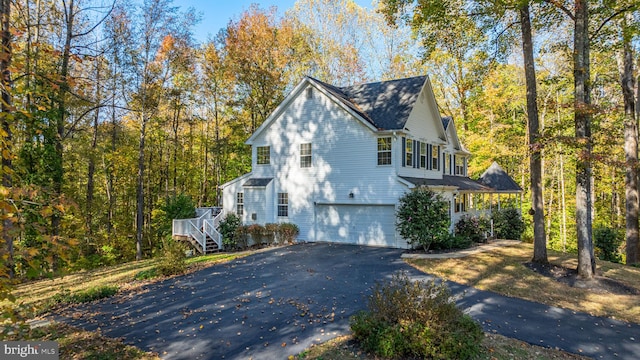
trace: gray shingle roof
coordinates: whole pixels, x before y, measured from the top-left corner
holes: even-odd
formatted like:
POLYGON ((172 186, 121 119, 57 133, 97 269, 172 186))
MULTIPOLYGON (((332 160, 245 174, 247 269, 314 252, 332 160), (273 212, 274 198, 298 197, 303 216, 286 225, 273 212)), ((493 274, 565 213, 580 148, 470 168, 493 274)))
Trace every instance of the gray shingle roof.
POLYGON ((426 80, 426 76, 415 77, 343 87, 338 87, 310 78, 336 97, 345 105, 357 113, 377 128, 383 130, 402 130, 405 125, 422 88, 426 80))
POLYGON ((241 186, 246 187, 264 187, 268 185, 271 182, 273 178, 250 178, 241 186))
POLYGON ((493 164, 482 174, 478 180, 478 182, 484 185, 492 188, 499 192, 521 192, 522 188, 515 182, 497 162, 493 162, 493 164))
POLYGON ((459 190, 463 191, 482 192, 492 192, 493 190, 467 177, 446 175, 443 175, 443 179, 431 179, 408 177, 400 177, 410 182, 417 186, 442 186, 455 187, 459 190))

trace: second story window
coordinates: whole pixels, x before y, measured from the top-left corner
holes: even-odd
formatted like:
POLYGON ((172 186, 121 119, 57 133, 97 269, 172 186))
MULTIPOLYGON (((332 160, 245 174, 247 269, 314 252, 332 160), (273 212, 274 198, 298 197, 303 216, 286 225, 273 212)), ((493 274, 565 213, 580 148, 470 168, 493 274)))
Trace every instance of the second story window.
POLYGON ((431 169, 434 170, 439 170, 440 148, 438 145, 432 145, 431 158, 432 163, 431 165, 431 169))
POLYGON ((257 164, 261 165, 264 164, 270 164, 270 147, 268 146, 260 146, 262 147, 257 147, 257 164))
POLYGON ((311 167, 312 163, 312 148, 311 143, 307 143, 305 144, 301 144, 300 147, 300 167, 302 168, 306 168, 311 167))
POLYGON ((411 167, 409 166, 413 166, 413 141, 409 139, 406 140, 405 153, 405 165, 411 167))
POLYGON ((242 192, 238 192, 240 193, 237 193, 236 206, 236 214, 241 217, 242 217, 244 210, 244 197, 242 192))
POLYGON ((427 144, 422 142, 419 143, 420 147, 420 168, 427 168, 427 144))
POLYGON ((377 165, 391 165, 392 154, 391 147, 391 137, 383 137, 377 139, 377 165))
POLYGON ((466 160, 464 157, 460 156, 454 156, 455 160, 455 175, 459 175, 463 176, 466 175, 465 170, 465 166, 466 160))
POLYGON ((443 174, 448 175, 452 174, 451 173, 451 154, 444 153, 443 161, 444 163, 443 170, 443 174))

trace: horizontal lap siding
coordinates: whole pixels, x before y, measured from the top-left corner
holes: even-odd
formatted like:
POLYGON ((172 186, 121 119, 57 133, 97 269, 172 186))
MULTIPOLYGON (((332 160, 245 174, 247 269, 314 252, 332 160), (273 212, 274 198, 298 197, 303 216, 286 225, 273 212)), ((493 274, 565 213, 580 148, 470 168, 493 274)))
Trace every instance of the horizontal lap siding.
MULTIPOLYGON (((254 167, 254 177, 275 177, 274 194, 286 191, 289 195, 289 216, 286 220, 296 223, 300 228, 300 240, 311 240, 315 238, 313 223, 315 203, 325 203, 346 202, 356 204, 394 204, 405 189, 397 180, 393 166, 377 166, 377 134, 363 124, 338 105, 314 89, 313 99, 308 99, 304 90, 289 105, 270 126, 254 142, 254 146, 271 145, 271 167, 254 167), (312 143, 312 168, 300 168, 299 147, 301 143, 312 143), (350 192, 354 194, 353 198, 349 197, 350 192)), ((395 140, 393 144, 394 148, 398 146, 399 141, 395 140)))

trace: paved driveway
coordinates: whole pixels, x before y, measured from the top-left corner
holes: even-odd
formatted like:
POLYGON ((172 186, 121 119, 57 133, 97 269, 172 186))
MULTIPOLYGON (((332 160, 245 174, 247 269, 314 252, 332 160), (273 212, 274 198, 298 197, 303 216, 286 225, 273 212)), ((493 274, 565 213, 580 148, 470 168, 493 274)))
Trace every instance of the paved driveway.
MULTIPOLYGON (((277 248, 190 274, 147 286, 142 293, 129 298, 118 297, 80 308, 85 315, 79 318, 62 317, 65 322, 91 330, 99 329, 107 336, 124 338, 126 343, 159 353, 163 359, 284 359, 310 346, 349 332, 349 317, 366 306, 365 299, 375 281, 388 278, 397 271, 407 271, 413 277, 422 279, 429 278, 405 264, 400 258, 401 250, 317 243, 277 248)), ((485 292, 450 283, 450 287, 460 296, 458 304, 480 322, 485 329, 545 346, 556 347, 598 358, 634 359, 640 352, 640 326, 590 316, 485 292)))

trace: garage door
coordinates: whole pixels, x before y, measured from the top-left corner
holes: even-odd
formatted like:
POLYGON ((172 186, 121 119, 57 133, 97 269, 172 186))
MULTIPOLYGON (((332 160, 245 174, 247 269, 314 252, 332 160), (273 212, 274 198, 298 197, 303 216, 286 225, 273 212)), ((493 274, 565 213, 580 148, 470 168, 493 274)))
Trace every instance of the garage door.
POLYGON ((316 221, 315 225, 317 241, 323 241, 376 246, 398 247, 395 237, 395 209, 393 205, 340 205, 318 204, 316 208, 316 221))

